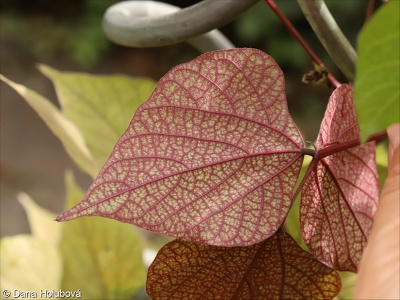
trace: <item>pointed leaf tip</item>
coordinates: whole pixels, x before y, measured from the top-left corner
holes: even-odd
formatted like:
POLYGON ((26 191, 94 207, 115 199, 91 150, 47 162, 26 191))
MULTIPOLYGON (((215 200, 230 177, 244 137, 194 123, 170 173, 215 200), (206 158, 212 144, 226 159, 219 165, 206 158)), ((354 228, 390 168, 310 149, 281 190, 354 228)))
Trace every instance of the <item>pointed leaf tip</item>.
POLYGON ((95 177, 98 171, 98 165, 94 159, 79 128, 69 119, 50 101, 34 91, 20 84, 14 82, 1 75, 0 74, 0 79, 6 83, 22 96, 25 101, 34 109, 49 128, 60 140, 63 144, 67 152, 80 168, 92 176, 95 177))
POLYGON ((54 225, 52 222, 55 215, 51 212, 41 207, 26 193, 21 192, 17 194, 17 198, 23 207, 27 215, 31 232, 33 236, 40 238, 49 242, 55 246, 58 246, 61 237, 61 233, 62 227, 59 225, 54 225))
POLYGON ((304 143, 300 134, 288 111, 284 88, 283 73, 271 57, 256 49, 232 49, 206 53, 190 62, 175 67, 162 78, 148 101, 137 110, 128 129, 122 136, 85 197, 77 206, 61 215, 57 220, 68 220, 79 216, 98 215, 126 222, 170 236, 208 244, 229 246, 254 244, 272 235, 282 223, 292 203, 292 192, 302 165, 301 149, 304 143))
MULTIPOLYGON (((64 264, 62 290, 80 290, 85 299, 131 299, 144 284, 146 270, 142 258, 143 246, 134 227, 119 222, 97 218, 83 218, 64 224, 61 245, 64 264)), ((72 205, 76 203, 83 197, 84 193, 79 187, 71 173, 67 173, 65 178, 68 204, 72 205)))
MULTIPOLYGON (((56 217, 55 221, 59 222, 63 222, 73 220, 77 218, 90 215, 90 214, 79 213, 79 212, 77 209, 78 205, 75 205, 75 206, 68 210, 62 213, 56 217)), ((89 210, 85 212, 90 212, 90 210, 89 210)))
MULTIPOLYGON (((41 72, 53 82, 62 109, 63 115, 73 122, 81 131, 86 143, 96 162, 100 166, 105 162, 117 140, 126 129, 132 117, 132 113, 136 110, 138 106, 148 99, 155 86, 155 82, 149 79, 141 78, 132 78, 125 75, 93 75, 85 73, 61 71, 57 70, 45 65, 39 65, 38 67, 41 72)), ((97 170, 93 177, 97 174, 97 170)))
MULTIPOLYGON (((302 190, 300 219, 303 238, 310 250, 323 262, 329 266, 338 270, 357 272, 358 267, 362 253, 371 229, 379 195, 379 185, 375 157, 375 143, 371 142, 363 145, 345 150, 323 158, 308 178, 302 190)), ((342 85, 334 91, 330 99, 320 130, 316 145, 317 151, 334 144, 354 140, 360 138, 360 131, 353 101, 353 94, 352 87, 348 85, 342 85)))

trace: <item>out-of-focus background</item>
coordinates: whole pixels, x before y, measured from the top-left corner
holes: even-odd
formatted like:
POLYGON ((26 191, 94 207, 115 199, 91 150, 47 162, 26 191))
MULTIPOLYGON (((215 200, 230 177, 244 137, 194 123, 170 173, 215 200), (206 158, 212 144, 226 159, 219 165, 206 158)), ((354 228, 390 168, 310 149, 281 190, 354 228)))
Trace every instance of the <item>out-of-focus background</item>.
MULTIPOLYGON (((39 62, 60 70, 80 71, 98 74, 109 74, 120 73, 132 76, 145 76, 157 80, 175 65, 195 58, 199 53, 186 44, 155 48, 136 49, 119 46, 108 41, 102 31, 101 22, 104 11, 118 0, 0 0, 0 63, 1 73, 12 80, 35 90, 57 104, 57 100, 52 84, 34 67, 39 62)), ((57 213, 61 212, 65 201, 64 178, 65 170, 72 169, 82 187, 86 189, 91 180, 77 169, 58 141, 31 108, 7 85, 0 83, 1 100, 0 135, 1 172, 0 203, 1 236, 29 232, 26 216, 16 197, 19 191, 27 192, 38 204, 57 213)), ((331 90, 324 86, 315 87, 306 85, 301 82, 302 75, 312 69, 311 61, 303 50, 264 2, 264 0, 233 22, 220 29, 238 47, 256 47, 271 55, 285 72, 287 97, 290 111, 307 141, 315 140, 331 90)), ((328 6, 347 37, 355 46, 356 36, 364 22, 368 1, 362 0, 326 0, 328 6)), ((346 82, 342 74, 338 71, 313 33, 294 0, 284 1, 276 0, 277 5, 281 8, 339 81, 346 82)), ((186 0, 166 1, 182 8, 191 5, 199 1, 186 0)))

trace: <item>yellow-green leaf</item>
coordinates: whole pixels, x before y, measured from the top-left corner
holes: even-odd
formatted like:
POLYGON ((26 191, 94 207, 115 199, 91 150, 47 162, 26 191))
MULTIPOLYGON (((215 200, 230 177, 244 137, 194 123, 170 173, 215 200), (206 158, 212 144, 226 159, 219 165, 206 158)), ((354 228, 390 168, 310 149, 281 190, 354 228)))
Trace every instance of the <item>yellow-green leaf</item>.
POLYGON ((357 277, 357 273, 347 272, 338 272, 341 278, 342 286, 340 293, 333 299, 338 300, 342 300, 353 299, 353 294, 357 277))
POLYGON ((22 96, 27 103, 34 109, 50 129, 62 142, 67 152, 82 169, 93 177, 97 174, 100 165, 96 164, 91 154, 79 129, 68 119, 62 114, 60 110, 47 99, 34 91, 29 89, 24 86, 11 81, 0 74, 0 78, 22 96))
POLYGON ((54 245, 45 240, 29 235, 19 235, 11 237, 6 237, 2 238, 0 243, 1 277, 0 281, 2 293, 7 289, 12 293, 9 299, 20 298, 40 298, 40 290, 59 290, 62 270, 62 263, 60 254, 54 245), (28 297, 22 297, 21 291, 25 291, 36 292, 36 297, 33 293, 28 297))
POLYGON ((17 196, 19 201, 23 207, 27 215, 32 235, 47 241, 57 247, 59 243, 61 232, 61 226, 64 224, 60 224, 54 221, 56 215, 53 213, 41 207, 34 202, 30 196, 25 193, 20 192, 17 196))
MULTIPOLYGON (((135 228, 130 225, 107 219, 95 217, 96 218, 82 218, 64 224, 61 245, 61 249, 64 260, 64 271, 62 285, 63 290, 72 290, 81 289, 83 297, 87 299, 125 299, 132 298, 145 283, 146 270, 142 258, 142 247, 135 228)), ((71 174, 67 172, 66 181, 68 196, 68 206, 75 204, 82 198, 83 192, 76 184, 71 174)))
POLYGON ((104 163, 118 139, 126 129, 137 107, 149 98, 156 85, 153 80, 141 78, 133 78, 122 75, 100 76, 74 72, 61 72, 44 65, 40 65, 39 68, 43 74, 53 81, 64 115, 76 124, 83 134, 90 150, 97 161, 100 165, 104 163))
MULTIPOLYGON (((299 220, 300 207, 301 193, 299 193, 292 206, 285 220, 284 226, 286 231, 290 234, 300 247, 304 250, 309 251, 302 237, 300 229, 300 218, 299 220)), ((296 191, 306 172, 309 165, 311 161, 311 156, 305 156, 304 159, 301 171, 299 175, 297 183, 294 191, 296 191)))
POLYGON ((382 188, 387 177, 388 173, 388 155, 386 146, 382 144, 378 144, 376 148, 376 159, 378 174, 379 176, 380 188, 382 188))

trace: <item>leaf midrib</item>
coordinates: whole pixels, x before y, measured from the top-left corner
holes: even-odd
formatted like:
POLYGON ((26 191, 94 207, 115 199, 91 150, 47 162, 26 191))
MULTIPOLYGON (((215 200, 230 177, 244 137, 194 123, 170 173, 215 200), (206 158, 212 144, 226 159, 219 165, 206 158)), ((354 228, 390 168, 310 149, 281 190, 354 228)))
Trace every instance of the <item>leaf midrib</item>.
MULTIPOLYGON (((175 176, 180 175, 205 168, 210 167, 224 163, 230 162, 238 160, 267 155, 290 154, 298 154, 292 161, 291 165, 298 159, 302 156, 300 150, 298 151, 279 151, 264 153, 248 155, 239 157, 232 158, 221 162, 213 163, 189 169, 184 170, 170 174, 166 176, 152 180, 153 181, 146 182, 134 187, 130 187, 124 190, 102 199, 96 202, 84 207, 83 209, 79 209, 79 212, 75 212, 71 214, 67 214, 66 217, 71 217, 71 215, 76 215, 77 218, 82 211, 95 207, 104 202, 109 201, 118 196, 123 194, 134 190, 147 185, 175 176)), ((109 182, 108 180, 107 182, 103 182, 93 187, 91 190, 95 190, 100 186, 109 182)), ((281 169, 278 173, 274 174, 274 176, 278 175, 282 171, 281 169)), ((166 158, 155 157, 153 158, 160 159, 164 159, 166 158)), ((155 204, 148 209, 149 210, 154 207, 155 204)), ((144 157, 138 157, 139 160, 144 157)), ((119 160, 113 163, 114 164, 121 160, 119 160)), ((110 164, 107 168, 112 166, 110 164)), ((76 205, 75 207, 77 210, 78 208, 76 205)), ((126 184, 122 180, 122 183, 126 184)), ((104 173, 105 170, 101 171, 104 173)), ((284 168, 285 170, 288 166, 284 168)), ((118 182, 117 180, 113 182, 118 182)))

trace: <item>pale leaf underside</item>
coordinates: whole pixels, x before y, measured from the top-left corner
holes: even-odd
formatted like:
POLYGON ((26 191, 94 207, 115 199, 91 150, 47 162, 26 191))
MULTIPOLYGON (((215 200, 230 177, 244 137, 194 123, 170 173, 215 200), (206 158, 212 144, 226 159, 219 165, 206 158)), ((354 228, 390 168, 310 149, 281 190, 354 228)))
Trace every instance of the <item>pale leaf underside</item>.
POLYGON ((272 58, 257 49, 234 49, 207 53, 190 62, 176 67, 164 76, 148 101, 138 109, 127 130, 120 139, 84 199, 76 206, 58 217, 59 221, 69 220, 80 216, 99 215, 130 223, 171 236, 208 244, 230 246, 254 244, 271 236, 282 223, 292 203, 292 191, 297 179, 302 163, 301 151, 303 140, 288 111, 284 90, 284 80, 282 72, 272 58))
MULTIPOLYGON (((346 271, 357 271, 362 252, 371 229, 379 192, 379 186, 375 160, 375 143, 366 144, 336 153, 321 160, 308 178, 302 190, 302 198, 300 218, 303 237, 307 245, 319 260, 336 269, 346 271)), ((352 87, 342 84, 332 95, 323 120, 317 142, 317 150, 332 145, 360 138, 360 131, 354 107, 352 87)))

